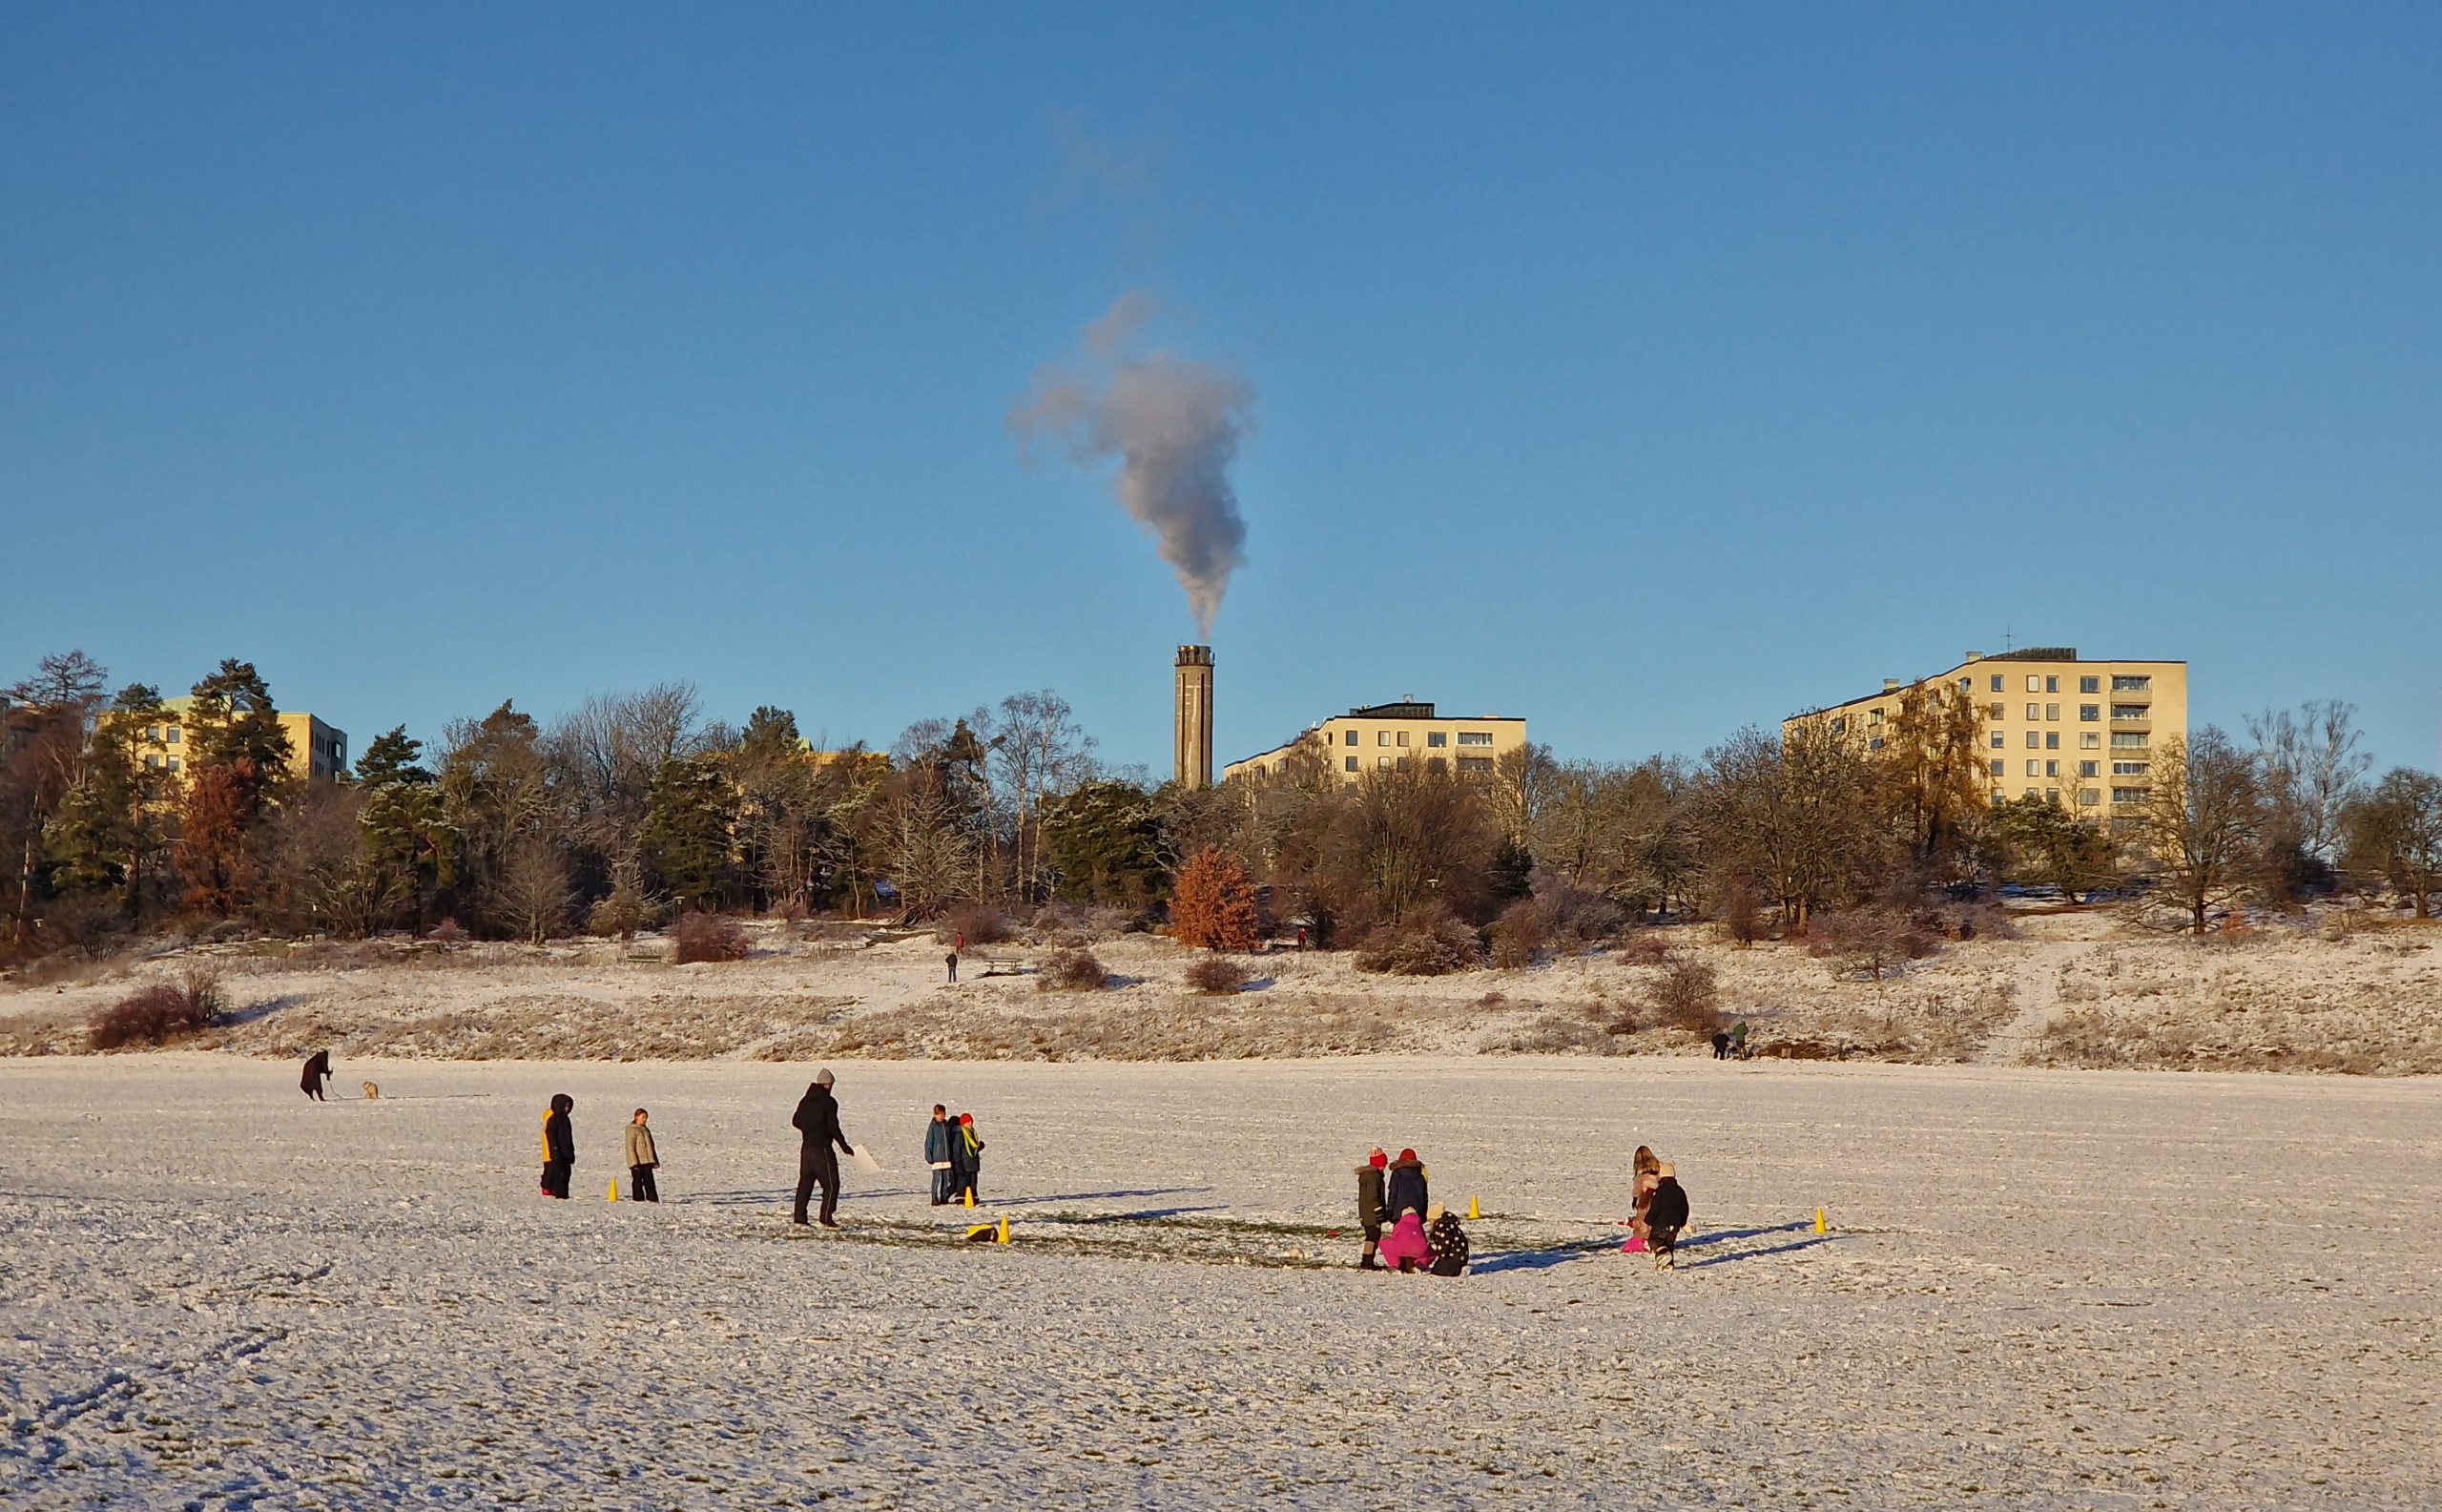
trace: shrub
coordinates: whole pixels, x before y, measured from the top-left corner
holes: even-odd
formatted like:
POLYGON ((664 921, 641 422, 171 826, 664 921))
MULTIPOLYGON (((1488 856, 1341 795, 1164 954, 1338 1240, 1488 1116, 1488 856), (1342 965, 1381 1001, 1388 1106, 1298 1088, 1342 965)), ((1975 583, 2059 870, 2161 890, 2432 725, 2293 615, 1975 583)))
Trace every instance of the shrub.
POLYGON ((942 915, 937 926, 937 942, 943 943, 953 943, 962 935, 968 946, 1001 942, 1010 939, 1010 922, 998 907, 983 902, 956 905, 942 915))
POLYGON ((1532 913, 1542 936, 1563 950, 1577 950, 1615 938, 1626 922, 1626 913, 1614 900, 1600 892, 1580 888, 1538 872, 1535 880, 1532 913))
POLYGON ((445 944, 452 944, 464 942, 467 938, 466 931, 452 918, 445 918, 426 936, 430 941, 445 944))
POLYGON ((1262 940, 1253 885, 1235 858, 1210 845, 1182 864, 1174 880, 1170 906, 1173 939, 1186 945, 1222 950, 1253 949, 1262 940))
POLYGON ((1839 912, 1812 927, 1810 952, 1833 961, 1837 971, 1868 976, 1876 981, 1907 962, 1921 959, 1939 949, 1939 938, 1933 928, 1895 909, 1863 908, 1839 912))
POLYGON ((1236 962, 1226 957, 1216 955, 1200 958, 1190 964, 1186 973, 1187 982, 1201 993, 1211 995, 1233 994, 1242 990, 1250 975, 1246 968, 1236 962))
POLYGON ((1683 959, 1669 962, 1650 991, 1650 1003, 1657 1021, 1695 1033, 1708 1035, 1720 1028, 1716 974, 1711 966, 1700 961, 1683 959))
POLYGON ((1620 952, 1620 960, 1625 965, 1661 965, 1672 960, 1672 952, 1667 942, 1654 935, 1640 935, 1629 942, 1620 952))
POLYGON ((90 1027, 90 1044, 94 1050, 108 1050, 137 1044, 155 1046, 208 1027, 223 1006, 217 976, 199 969, 189 971, 178 984, 158 984, 140 989, 96 1014, 90 1027))
POLYGON ((1505 969, 1520 969, 1531 964, 1535 951, 1542 945, 1543 936, 1538 901, 1522 900, 1511 904, 1489 930, 1492 945, 1491 959, 1494 965, 1505 969))
POLYGON ((1760 904, 1753 884, 1746 877, 1736 877, 1729 884, 1724 905, 1723 922, 1726 932, 1734 942, 1743 947, 1749 946, 1763 934, 1760 904))
POLYGON ((1358 952, 1356 963, 1360 970, 1401 975, 1439 975, 1469 968, 1479 962, 1479 949, 1475 932, 1444 908, 1431 906, 1414 911, 1398 924, 1375 929, 1358 952))
POLYGON ((717 914, 693 913, 682 917, 678 922, 673 959, 678 963, 740 961, 750 953, 747 932, 734 920, 717 914))
POLYGON ((1040 970, 1037 980, 1037 990, 1090 991, 1102 989, 1108 982, 1108 971, 1087 949, 1069 948, 1054 951, 1040 970))

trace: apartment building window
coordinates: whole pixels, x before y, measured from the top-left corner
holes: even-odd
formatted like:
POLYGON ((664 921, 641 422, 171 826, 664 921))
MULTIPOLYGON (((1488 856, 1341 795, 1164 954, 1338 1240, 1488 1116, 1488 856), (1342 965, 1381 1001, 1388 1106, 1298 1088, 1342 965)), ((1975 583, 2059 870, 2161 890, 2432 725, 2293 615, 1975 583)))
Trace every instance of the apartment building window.
POLYGON ((1393 764, 1393 758, 1386 754, 1377 757, 1377 768, 1386 770, 1391 768, 1393 764))
POLYGON ((1833 718, 1831 724, 1832 734, 1838 735, 1845 733, 1846 720, 1844 716, 1833 718))
POLYGON ((2099 676, 2090 675, 2080 677, 2080 693, 2084 694, 2093 694, 2101 692, 2101 680, 2099 676))
POLYGON ((2101 718, 2101 706, 2093 704, 2080 704, 2079 717, 2081 722, 2099 722, 2101 718))
POLYGON ((2116 749, 2144 749, 2148 743, 2148 737, 2145 732, 2116 732, 2111 735, 2111 746, 2116 749))
POLYGON ((2079 762, 2079 777, 2098 777, 2101 774, 2100 769, 2101 765, 2100 761, 2087 760, 2079 762))
POLYGON ((1489 773, 1493 770, 1494 762, 1492 757, 1460 756, 1457 759, 1458 768, 1460 773, 1489 773))
POLYGON ((162 757, 157 755, 148 754, 145 758, 145 766, 149 769, 160 769, 162 762, 162 757))
POLYGON ((2031 723, 2040 720, 2040 705, 2029 701, 2024 707, 2024 718, 2031 723))
POLYGON ((2151 679, 2149 674, 2115 674, 2112 678, 2112 692, 2150 692, 2151 679))
POLYGON ((181 740, 180 727, 175 724, 164 727, 163 737, 164 743, 177 743, 181 740))
POLYGON ((2046 675, 2044 692, 2057 694, 2059 690, 2059 678, 2056 675, 2046 675))
POLYGON ((1475 731, 1459 731, 1457 736, 1457 743, 1461 746, 1489 746, 1494 743, 1491 732, 1475 731))
POLYGON ((1356 747, 1360 741, 1360 735, 1358 731, 1352 729, 1345 733, 1345 744, 1356 747))
POLYGON ((1999 759, 1990 761, 1991 776, 1997 778, 2006 776, 2006 761, 1999 759))
POLYGON ((2083 788, 2079 791, 2079 802, 2080 806, 2091 807, 2101 805, 2101 793, 2099 789, 2083 788))
POLYGON ((2030 694, 2042 692, 2041 684, 2042 680, 2040 676, 2034 674, 2028 674, 2025 679, 2025 691, 2030 694))
POLYGON ((2079 741, 2080 749, 2101 749, 2101 735, 2099 732, 2088 731, 2080 733, 2079 741))
POLYGON ((2043 775, 2049 778, 2056 778, 2059 777, 2059 762, 2056 759, 2045 761, 2043 775))
POLYGON ((1447 732, 1439 731, 1427 732, 1426 743, 1429 748, 1439 748, 1446 747, 1448 743, 1448 736, 1447 732))
POLYGON ((2046 732, 2044 735, 2045 749, 2056 750, 2060 749, 2060 736, 2059 732, 2046 732))
POLYGON ((1879 725, 1885 722, 1885 711, 1879 706, 1869 711, 1868 725, 1879 725))
POLYGON ((2136 761, 2114 761, 2112 765, 2112 776, 2117 777, 2144 777, 2149 775, 2149 762, 2136 761))
POLYGON ((1997 702, 1989 705, 1987 709, 1988 717, 1997 720, 2006 717, 2006 708, 2004 704, 1997 702))
POLYGON ((2115 786, 2112 790, 2112 801, 2116 804, 2142 804, 2147 801, 2150 796, 2150 789, 2145 787, 2130 787, 2115 786))
POLYGON ((1990 677, 1989 686, 1989 691, 1993 693, 2000 693, 2004 691, 2004 677, 1998 674, 1995 674, 1990 677))
POLYGON ((2046 703, 2044 719, 2048 722, 2058 722, 2060 717, 2060 705, 2054 703, 2046 703))
POLYGON ((1404 771, 1409 769, 1411 758, 1402 755, 1396 759, 1396 769, 1404 771))
POLYGON ((1356 773, 1359 771, 1359 758, 1353 756, 1345 757, 1345 770, 1350 773, 1356 773))
POLYGON ((2047 786, 2045 790, 2045 800, 2057 807, 2059 802, 2059 789, 2047 786))
POLYGON ((1990 742, 1993 749, 2004 749, 2006 744, 2006 736, 2004 732, 1996 731, 1991 734, 1990 742))
POLYGON ((2035 759, 2028 759, 2025 763, 2025 776, 2029 777, 2036 777, 2041 775, 2040 770, 2041 763, 2035 759))
POLYGON ((180 758, 176 756, 172 756, 167 758, 166 766, 169 771, 176 772, 180 769, 180 758))
POLYGON ((1882 736, 1874 736, 1870 739, 1869 745, 1870 751, 1878 751, 1884 748, 1885 742, 1882 736))
POLYGON ((2139 704, 2116 704, 2112 706, 2111 716, 2114 720, 2136 721, 2148 721, 2150 716, 2149 706, 2139 704))
POLYGON ((1427 770, 1437 773, 1447 772, 1447 762, 1444 757, 1437 756, 1427 756, 1426 761, 1427 770))
POLYGON ((1398 731, 1397 735, 1396 744, 1403 749, 1409 745, 1409 731, 1398 731))
POLYGON ((1963 693, 1971 693, 1973 689, 1973 677, 1961 677, 1957 684, 1958 690, 1963 693))
POLYGON ((2025 744, 2028 749, 2040 749, 2041 736, 2039 732, 2029 730, 2025 735, 2025 744))
POLYGON ((1376 731, 1377 738, 1377 746, 1386 747, 1391 744, 1391 733, 1386 730, 1376 731))

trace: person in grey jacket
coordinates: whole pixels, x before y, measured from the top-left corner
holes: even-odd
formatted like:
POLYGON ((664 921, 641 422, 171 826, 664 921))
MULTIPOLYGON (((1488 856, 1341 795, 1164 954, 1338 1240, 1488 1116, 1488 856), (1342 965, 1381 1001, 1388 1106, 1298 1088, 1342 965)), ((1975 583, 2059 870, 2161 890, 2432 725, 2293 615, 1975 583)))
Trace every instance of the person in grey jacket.
POLYGON ((631 1123, 625 1131, 625 1161, 631 1171, 631 1200, 657 1203, 659 1199, 654 1173, 658 1164, 654 1138, 648 1125, 648 1110, 640 1108, 634 1111, 631 1123))

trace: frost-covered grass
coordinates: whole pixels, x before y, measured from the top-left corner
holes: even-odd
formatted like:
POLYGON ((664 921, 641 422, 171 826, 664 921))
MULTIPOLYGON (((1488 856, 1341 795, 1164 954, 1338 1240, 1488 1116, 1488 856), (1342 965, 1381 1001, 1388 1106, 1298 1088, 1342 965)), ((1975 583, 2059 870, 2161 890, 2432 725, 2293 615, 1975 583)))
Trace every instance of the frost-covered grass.
POLYGON ((2427 1079, 2348 1080, 1569 1058, 1372 1059, 1176 1066, 838 1062, 844 1126, 893 1169, 851 1181, 839 1234, 793 1230, 784 1220, 803 1065, 339 1061, 339 1102, 307 1104, 289 1066, 218 1055, 156 1054, 0 1064, 0 1502, 12 1506, 2418 1506, 2442 1479, 2435 1279, 2442 1267, 2442 1086, 2427 1079), (1418 1148, 1444 1200, 1481 1199, 1477 1274, 1451 1281, 1355 1273, 1350 1167, 1375 1143, 1418 1148), (1642 1140, 1679 1163, 1700 1225, 1679 1274, 1661 1276, 1615 1252, 1630 1149, 1642 1140), (981 1211, 934 1210, 922 1199, 920 1135, 933 1101, 974 1112, 987 1143, 981 1211), (660 1208, 604 1202, 619 1124, 649 1105, 664 1156, 660 1208), (538 1117, 553 1090, 577 1098, 577 1201, 535 1195, 538 1117), (1007 1216, 1016 1243, 968 1244, 966 1224, 1007 1216))

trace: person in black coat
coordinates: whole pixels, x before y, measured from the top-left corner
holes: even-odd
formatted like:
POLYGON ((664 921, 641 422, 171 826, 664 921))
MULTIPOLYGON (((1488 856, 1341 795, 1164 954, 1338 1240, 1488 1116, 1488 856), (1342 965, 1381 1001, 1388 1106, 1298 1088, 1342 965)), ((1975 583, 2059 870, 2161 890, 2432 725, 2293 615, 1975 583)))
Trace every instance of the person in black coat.
POLYGON ((1665 1162, 1659 1167, 1657 1184, 1646 1211, 1647 1243, 1654 1255, 1656 1270, 1675 1269, 1676 1239, 1690 1218, 1689 1198, 1675 1178, 1675 1166, 1665 1162))
POLYGON ((809 1196, 817 1182, 822 1191, 818 1221, 821 1227, 838 1229, 835 1215, 839 1181, 838 1152, 856 1153, 839 1128, 838 1104, 830 1088, 836 1084, 831 1070, 821 1069, 797 1108, 792 1122, 801 1134, 800 1163, 792 1223, 806 1224, 809 1196))
POLYGON ((1413 1149, 1403 1149, 1397 1159, 1391 1164, 1386 1180, 1386 1214, 1393 1223, 1407 1211, 1414 1210, 1421 1219, 1429 1205, 1427 1172, 1413 1149))
POLYGON ((574 1101, 569 1094, 559 1093, 551 1098, 542 1135, 544 1164, 540 1188, 546 1195, 560 1199, 568 1199, 575 1156, 570 1114, 574 1101))
POLYGON ((326 1100, 322 1085, 333 1075, 328 1050, 317 1050, 304 1064, 301 1075, 301 1086, 305 1095, 314 1100, 326 1100))

